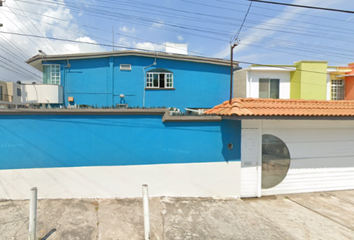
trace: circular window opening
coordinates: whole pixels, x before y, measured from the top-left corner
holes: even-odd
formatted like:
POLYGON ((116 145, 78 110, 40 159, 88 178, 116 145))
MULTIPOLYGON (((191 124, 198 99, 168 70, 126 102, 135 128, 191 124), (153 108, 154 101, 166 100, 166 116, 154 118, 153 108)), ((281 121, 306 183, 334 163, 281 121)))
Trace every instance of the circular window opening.
POLYGON ((290 166, 290 154, 288 149, 286 145, 282 140, 272 135, 266 134, 262 136, 262 189, 266 189, 271 188, 277 185, 283 181, 286 176, 290 166))

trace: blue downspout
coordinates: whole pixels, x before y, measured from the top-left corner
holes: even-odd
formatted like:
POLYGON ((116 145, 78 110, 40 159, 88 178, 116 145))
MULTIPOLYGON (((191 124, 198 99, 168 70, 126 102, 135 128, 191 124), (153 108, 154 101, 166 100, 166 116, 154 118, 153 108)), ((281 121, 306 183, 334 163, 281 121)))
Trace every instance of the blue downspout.
POLYGON ((114 59, 113 57, 109 57, 110 74, 110 78, 108 82, 108 89, 107 102, 109 106, 113 106, 114 104, 114 59), (111 96, 108 95, 111 94, 111 96))

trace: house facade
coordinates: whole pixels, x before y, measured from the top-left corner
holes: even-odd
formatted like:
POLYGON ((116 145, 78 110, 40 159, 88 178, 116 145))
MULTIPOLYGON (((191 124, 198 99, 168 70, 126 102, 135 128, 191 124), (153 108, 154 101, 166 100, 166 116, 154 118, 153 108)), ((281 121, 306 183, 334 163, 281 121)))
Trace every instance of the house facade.
POLYGON ((192 56, 179 54, 130 51, 117 51, 115 52, 93 53, 58 55, 37 55, 26 62, 43 72, 43 83, 63 86, 64 106, 71 105, 118 106, 139 107, 174 107, 183 111, 187 108, 196 109, 211 108, 229 96, 230 62, 225 60, 192 56))
POLYGON ((266 195, 354 189, 354 150, 352 146, 354 139, 354 101, 255 99, 245 98, 227 101, 205 112, 212 116, 170 116, 167 109, 0 109, 0 126, 2 133, 0 144, 3 159, 0 163, 0 199, 27 199, 30 187, 39 187, 39 198, 112 198, 141 197, 141 184, 148 184, 150 196, 217 197, 258 197, 266 195))
POLYGON ((300 61, 290 65, 273 65, 265 66, 253 65, 246 69, 239 70, 234 73, 234 83, 233 96, 245 98, 249 97, 254 98, 290 99, 305 99, 328 100, 350 100, 354 99, 353 93, 354 91, 354 86, 351 73, 354 67, 351 63, 346 67, 329 67, 326 61, 300 61))

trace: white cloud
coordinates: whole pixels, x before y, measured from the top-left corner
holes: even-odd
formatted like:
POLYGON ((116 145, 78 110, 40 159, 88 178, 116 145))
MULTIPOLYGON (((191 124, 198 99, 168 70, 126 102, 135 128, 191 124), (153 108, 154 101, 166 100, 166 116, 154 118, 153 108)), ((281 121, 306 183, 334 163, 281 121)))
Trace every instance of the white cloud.
POLYGON ((120 38, 119 38, 116 44, 119 46, 130 47, 132 46, 131 40, 130 42, 126 37, 122 37, 120 38))
POLYGON ((123 32, 130 33, 134 33, 136 31, 135 28, 133 28, 129 29, 128 27, 124 26, 122 27, 120 27, 119 30, 123 32))
POLYGON ((164 21, 162 20, 160 20, 155 22, 151 25, 155 28, 160 28, 164 26, 164 21))
POLYGON ((177 37, 179 41, 183 41, 184 40, 183 36, 179 35, 177 37))
MULTIPOLYGON (((34 4, 25 4, 17 1, 18 5, 13 1, 6 1, 4 7, 0 8, 1 22, 3 26, 0 30, 5 32, 34 35, 73 40, 96 43, 94 40, 85 35, 85 33, 75 22, 75 20, 68 7, 66 9, 64 0, 57 0, 56 2, 62 5, 58 7, 51 7, 41 8, 34 4), (24 14, 19 8, 19 7, 26 13, 24 14), (26 16, 26 15, 32 20, 30 21, 26 16), (13 14, 10 9, 14 12, 13 14)), ((42 73, 36 70, 24 62, 24 61, 38 53, 39 48, 49 55, 54 54, 61 54, 79 52, 90 52, 105 51, 105 48, 95 45, 76 43, 70 43, 63 41, 49 39, 21 36, 2 33, 0 37, 0 45, 6 48, 1 56, 6 58, 18 65, 12 64, 12 71, 0 68, 4 79, 13 81, 40 80, 42 73), (13 71, 24 72, 26 76, 23 76, 13 71)))

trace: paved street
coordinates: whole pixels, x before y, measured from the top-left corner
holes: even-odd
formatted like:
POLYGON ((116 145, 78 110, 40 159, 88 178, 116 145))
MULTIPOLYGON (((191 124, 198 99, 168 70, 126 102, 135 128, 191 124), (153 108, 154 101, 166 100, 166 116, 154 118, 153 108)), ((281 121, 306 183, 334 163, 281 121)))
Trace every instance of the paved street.
MULTIPOLYGON (((179 198, 172 198, 166 197, 150 199, 151 225, 152 239, 342 239, 354 239, 354 191, 332 192, 286 195, 249 199, 179 198)), ((39 239, 45 240, 98 239, 102 240, 117 239, 143 239, 143 226, 142 199, 65 199, 63 200, 40 200, 38 204, 38 218, 37 235, 39 239)), ((28 223, 29 201, 0 201, 0 239, 27 239, 28 223)))

